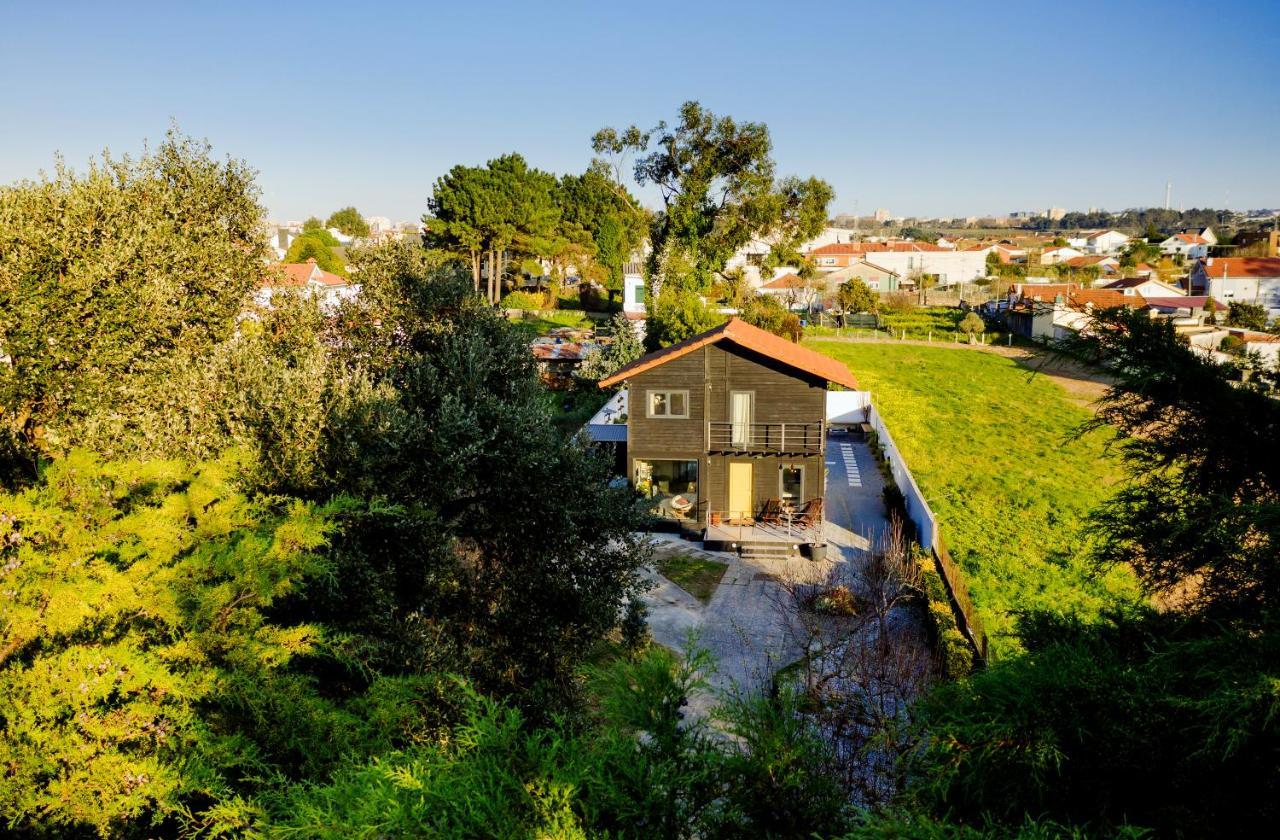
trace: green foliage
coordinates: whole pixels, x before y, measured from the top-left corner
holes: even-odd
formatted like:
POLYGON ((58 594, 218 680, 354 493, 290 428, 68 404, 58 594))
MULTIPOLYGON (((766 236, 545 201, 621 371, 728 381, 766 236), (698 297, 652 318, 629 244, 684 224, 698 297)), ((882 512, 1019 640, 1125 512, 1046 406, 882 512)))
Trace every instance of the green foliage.
POLYGON ((1274 561, 1280 548, 1280 455, 1273 444, 1280 421, 1280 404, 1262 391, 1234 383, 1231 369, 1198 354, 1180 340, 1171 323, 1116 309, 1094 314, 1095 327, 1062 348, 1091 359, 1106 358, 1116 382, 1101 402, 1093 425, 1116 428, 1127 443, 1122 452, 1131 477, 1113 500, 1095 516, 1104 536, 1096 555, 1104 565, 1134 568, 1149 591, 1172 594, 1177 604, 1231 621, 1255 622, 1273 613, 1280 604, 1280 566, 1274 561))
POLYGON ((500 308, 507 309, 533 310, 537 311, 548 309, 548 300, 544 294, 521 291, 514 291, 507 294, 500 302, 500 308))
POLYGON ((936 243, 940 237, 938 231, 909 226, 902 229, 900 233, 901 237, 908 239, 930 243, 936 243))
POLYGON ((305 220, 302 227, 303 232, 311 232, 325 230, 323 222, 318 217, 312 216, 305 220))
POLYGON ((243 771, 265 758, 239 720, 239 710, 296 658, 312 654, 323 641, 323 629, 307 623, 274 620, 271 611, 307 581, 333 572, 320 554, 333 528, 331 517, 342 505, 322 507, 281 499, 246 497, 233 485, 234 463, 226 460, 189 469, 176 462, 106 464, 78 450, 49 467, 39 487, 0 498, 0 542, 6 606, 0 638, 0 688, 5 695, 0 756, 7 770, 0 786, 0 808, 11 825, 71 828, 86 825, 108 835, 132 823, 174 819, 192 797, 227 798, 243 771))
POLYGON ((1225 353, 1236 354, 1240 354, 1244 352, 1245 342, 1242 338, 1232 335, 1223 336, 1218 348, 1225 353))
POLYGON ((590 355, 579 368, 578 377, 588 383, 594 383, 611 375, 620 368, 643 355, 644 349, 635 329, 632 324, 622 313, 617 313, 610 322, 607 336, 612 340, 598 351, 590 355))
POLYGON ((708 308, 702 298, 694 292, 686 290, 673 290, 662 293, 655 305, 651 304, 646 326, 645 344, 648 349, 655 349, 673 344, 703 332, 721 323, 724 317, 708 308))
POLYGON ((1110 605, 1138 597, 1133 576, 1121 568, 1099 576, 1087 554, 1092 541, 1085 529, 1087 514, 1105 499, 1119 477, 1119 463, 1104 448, 1109 437, 1103 430, 1080 438, 1078 428, 1092 416, 1072 403, 1058 385, 1044 377, 1032 377, 1012 360, 992 354, 940 347, 810 341, 811 347, 845 362, 872 393, 906 461, 941 524, 951 554, 965 572, 970 593, 989 637, 993 657, 1016 654, 1019 644, 1013 633, 1013 613, 1027 608, 1094 618, 1110 605))
POLYGON ((1231 301, 1228 305, 1226 324, 1230 326, 1239 327, 1252 330, 1263 331, 1267 330, 1268 316, 1266 308, 1262 305, 1231 301))
POLYGON ((615 182, 599 167, 592 167, 582 175, 565 175, 560 178, 554 196, 559 209, 566 236, 573 240, 575 231, 581 231, 593 243, 595 250, 594 258, 604 270, 605 287, 612 292, 621 291, 623 286, 623 267, 642 242, 646 234, 647 214, 621 184, 615 182))
POLYGON ((879 296, 869 288, 863 280, 855 277, 843 282, 837 290, 837 304, 843 311, 851 313, 873 313, 877 311, 879 304, 879 296))
POLYGON ((304 234, 295 238, 282 261, 286 263, 304 263, 313 258, 322 270, 343 276, 347 275, 347 267, 343 260, 333 250, 337 243, 333 236, 327 230, 304 234), (331 240, 334 246, 327 244, 331 240))
POLYGON ((974 662, 973 647, 959 629, 945 584, 932 557, 922 553, 915 558, 921 571, 922 585, 926 600, 926 618, 931 630, 931 636, 937 648, 944 676, 954 679, 962 678, 972 673, 974 662))
POLYGON ((548 257, 562 247, 556 240, 561 211, 552 197, 557 183, 554 176, 530 167, 522 156, 512 153, 489 161, 485 167, 456 166, 436 181, 428 204, 430 215, 422 217, 428 227, 427 238, 433 246, 470 259, 474 289, 479 292, 481 255, 487 255, 489 267, 487 299, 495 303, 500 297, 505 251, 548 257))
POLYGON ((370 234, 370 229, 367 223, 356 208, 351 205, 333 212, 326 221, 324 227, 337 229, 345 235, 359 238, 366 237, 370 234))
POLYGON ((595 153, 619 158, 636 153, 634 175, 638 185, 657 187, 664 205, 651 223, 648 277, 665 285, 679 282, 685 290, 704 291, 735 251, 755 238, 768 238, 774 245, 764 268, 769 269, 793 259, 800 245, 822 231, 833 192, 830 186, 819 179, 776 178, 769 129, 762 123, 737 123, 731 118, 717 116, 692 100, 681 105, 678 121, 669 127, 665 121, 646 133, 634 126, 622 131, 605 127, 592 138, 595 153))
POLYGON ((1273 754, 1280 745, 1280 654, 1273 629, 1263 634, 1224 632, 1220 626, 1140 613, 1088 624, 1041 614, 1026 617, 1020 631, 1030 655, 999 663, 964 682, 941 686, 916 712, 928 740, 912 771, 919 784, 914 793, 927 810, 965 822, 992 819, 1016 827, 1028 813, 1102 830, 1128 822, 1152 827, 1160 835, 1264 834, 1277 817, 1276 787, 1280 780, 1273 754))
POLYGON ((124 409, 131 386, 157 372, 175 353, 199 353, 231 336, 235 319, 261 275, 266 252, 258 227, 263 212, 249 167, 238 161, 215 161, 207 147, 170 132, 162 143, 136 160, 104 157, 80 175, 59 162, 52 176, 0 188, 0 335, 11 364, 0 365, 0 447, 9 440, 9 454, 0 453, 0 478, 6 461, 19 466, 30 477, 36 457, 62 453, 73 441, 65 432, 67 422, 94 412, 124 409))
POLYGON ((739 315, 746 322, 792 341, 798 341, 804 336, 799 317, 795 313, 788 311, 775 296, 758 294, 748 298, 739 315))
POLYGON ((961 318, 957 327, 963 332, 971 336, 977 334, 981 334, 985 329, 985 323, 981 317, 976 312, 970 311, 961 318))

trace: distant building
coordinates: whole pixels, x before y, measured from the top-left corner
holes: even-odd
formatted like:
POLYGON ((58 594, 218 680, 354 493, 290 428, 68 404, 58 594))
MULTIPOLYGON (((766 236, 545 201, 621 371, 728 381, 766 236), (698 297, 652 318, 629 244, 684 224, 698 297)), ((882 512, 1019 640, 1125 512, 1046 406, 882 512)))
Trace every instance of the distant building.
POLYGON ((1063 208, 1052 207, 1048 210, 1046 216, 1052 221, 1059 221, 1065 217, 1067 211, 1063 208))
POLYGON ((347 278, 325 271, 318 266, 314 257, 303 263, 276 263, 269 266, 255 294, 255 301, 263 306, 270 306, 273 295, 281 290, 302 290, 307 294, 318 298, 322 308, 329 309, 359 294, 360 286, 349 282, 347 278))
POLYGON ((935 275, 939 286, 956 285, 986 276, 986 256, 991 247, 981 247, 969 250, 948 249, 930 243, 894 241, 881 242, 837 243, 813 249, 808 252, 808 257, 820 271, 833 271, 871 260, 878 267, 898 276, 909 279, 921 275, 935 275))
POLYGON ((1084 252, 1076 248, 1068 246, 1059 246, 1045 249, 1041 255, 1041 264, 1050 265, 1065 262, 1073 258, 1084 256, 1084 252))
POLYGON ((1202 259, 1208 256, 1208 249, 1211 243, 1200 234, 1190 233, 1181 233, 1173 235, 1160 243, 1161 254, 1168 256, 1181 256, 1188 260, 1202 259))
POLYGON ((1193 293, 1207 294, 1222 303, 1240 302, 1259 305, 1266 309, 1270 318, 1280 317, 1280 258, 1244 257, 1240 258, 1207 258, 1197 263, 1191 271, 1190 280, 1193 293))
POLYGON ((878 223, 883 223, 891 219, 891 215, 889 210, 884 208, 877 208, 874 213, 874 220, 878 223))
POLYGON ((1128 296, 1140 296, 1144 298, 1171 298, 1185 295, 1184 290, 1150 277, 1141 276, 1114 280, 1100 288, 1119 291, 1128 296))

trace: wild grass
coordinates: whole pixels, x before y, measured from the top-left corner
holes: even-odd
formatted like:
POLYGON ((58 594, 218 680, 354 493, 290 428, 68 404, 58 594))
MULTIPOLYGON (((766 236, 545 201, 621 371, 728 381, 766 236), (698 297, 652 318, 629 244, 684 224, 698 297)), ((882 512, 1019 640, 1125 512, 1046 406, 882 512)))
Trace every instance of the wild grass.
POLYGON ((1014 612, 1035 609, 1090 618, 1112 603, 1137 598, 1136 581, 1126 569, 1097 575, 1087 556, 1091 539, 1084 520, 1089 511, 1104 502, 1122 473, 1116 456, 1106 453, 1107 432, 1078 435, 1079 425, 1090 417, 1089 411, 1072 403, 1059 385, 1042 376, 1033 377, 1009 358, 982 351, 886 343, 854 343, 811 340, 808 345, 845 363, 871 395, 936 516, 951 553, 967 574, 970 590, 997 655, 1019 647, 1012 635, 1014 612))

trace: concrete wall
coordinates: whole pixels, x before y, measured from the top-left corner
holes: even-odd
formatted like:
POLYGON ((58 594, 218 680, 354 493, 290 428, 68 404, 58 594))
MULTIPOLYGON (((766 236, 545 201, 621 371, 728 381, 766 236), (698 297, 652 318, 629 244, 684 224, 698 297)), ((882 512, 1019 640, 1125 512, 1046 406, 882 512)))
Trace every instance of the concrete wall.
POLYGON ((908 516, 915 526, 920 544, 927 550, 933 550, 937 541, 937 520, 914 479, 892 436, 879 413, 872 404, 868 406, 869 423, 877 435, 879 444, 885 457, 889 464, 895 483, 905 497, 908 516))

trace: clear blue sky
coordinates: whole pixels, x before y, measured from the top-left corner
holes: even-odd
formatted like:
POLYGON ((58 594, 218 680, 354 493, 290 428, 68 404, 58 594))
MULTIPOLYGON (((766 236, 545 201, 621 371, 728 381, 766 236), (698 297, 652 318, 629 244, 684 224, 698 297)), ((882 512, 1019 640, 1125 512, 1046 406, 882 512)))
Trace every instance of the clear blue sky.
POLYGON ((477 163, 512 149, 551 171, 581 170, 590 159, 589 138, 598 127, 670 119, 681 101, 697 98, 713 110, 769 124, 780 172, 825 177, 836 189, 835 213, 886 207, 897 214, 976 214, 1052 206, 1119 208, 1160 204, 1170 177, 1176 206, 1280 207, 1280 34, 1274 1, 1110 3, 754 2, 414 3, 73 3, 0 1, 0 184, 48 169, 57 150, 78 166, 103 147, 129 153, 164 134, 169 122, 258 168, 265 202, 275 218, 300 218, 352 203, 368 214, 417 219, 435 178, 456 162, 477 163))

